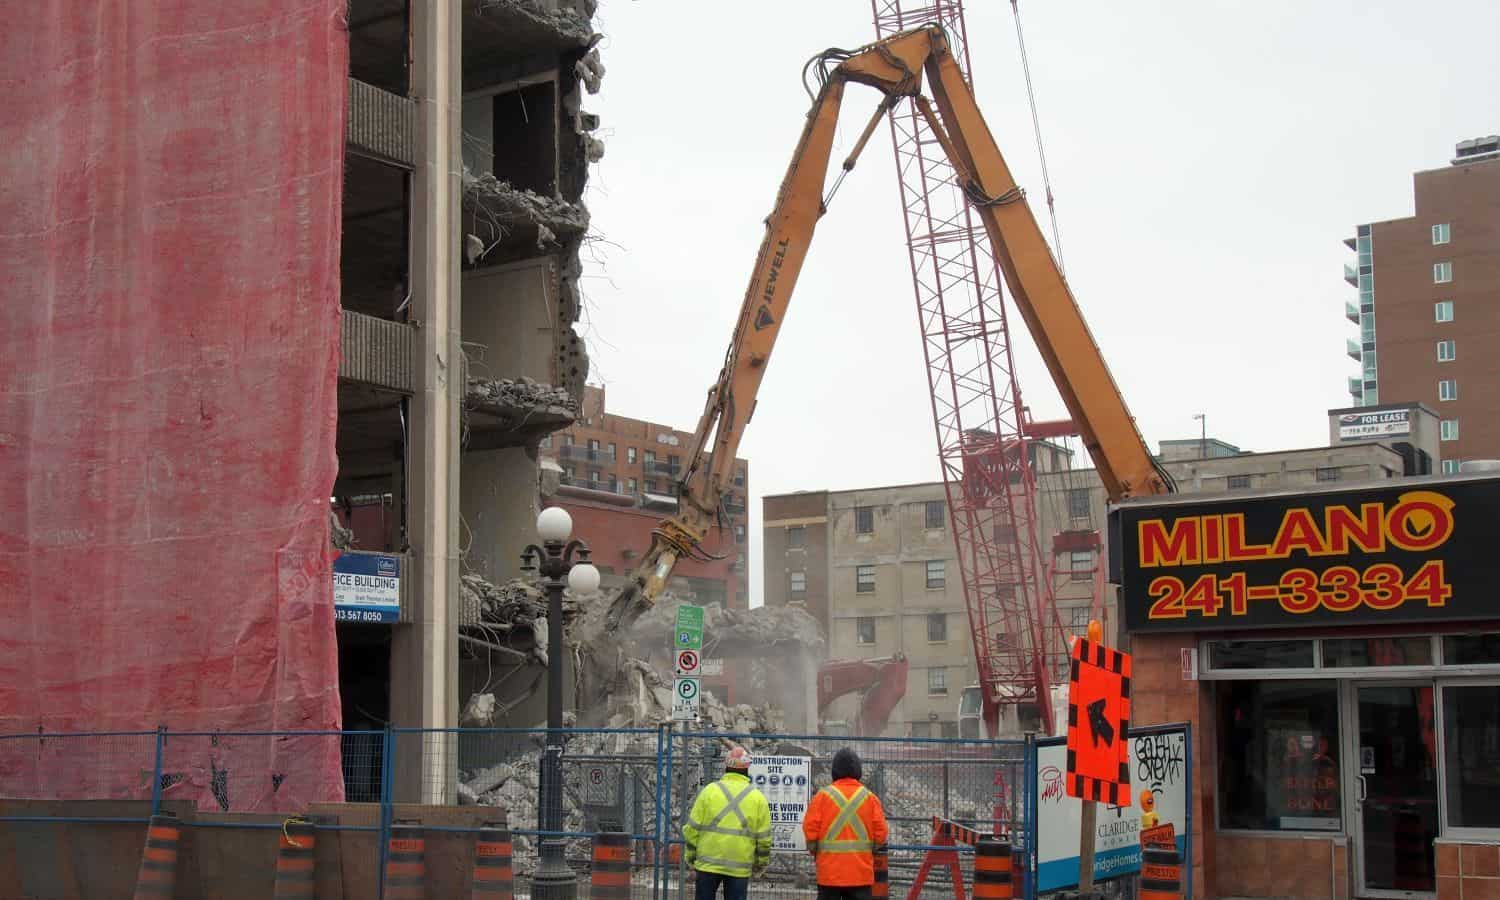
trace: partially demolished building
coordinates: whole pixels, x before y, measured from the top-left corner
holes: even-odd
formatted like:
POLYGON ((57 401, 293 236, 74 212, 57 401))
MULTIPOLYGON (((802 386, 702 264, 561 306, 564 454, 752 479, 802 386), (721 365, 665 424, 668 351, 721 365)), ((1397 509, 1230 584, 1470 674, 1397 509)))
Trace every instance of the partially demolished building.
MULTIPOLYGON (((345 727, 456 726, 463 699, 459 689, 461 656, 525 658, 538 647, 525 597, 504 610, 505 630, 493 622, 477 631, 481 608, 499 612, 510 601, 496 586, 516 574, 520 550, 533 539, 538 502, 538 441, 573 422, 589 361, 574 327, 579 315, 579 250, 589 223, 582 199, 589 166, 605 150, 593 133, 599 121, 584 106, 603 76, 591 0, 351 0, 348 10, 349 88, 342 230, 342 352, 339 366, 338 475, 332 498, 350 555, 373 554, 399 561, 400 614, 397 623, 338 622, 339 668, 345 727)), ((397 791, 418 781, 397 772, 397 791)))

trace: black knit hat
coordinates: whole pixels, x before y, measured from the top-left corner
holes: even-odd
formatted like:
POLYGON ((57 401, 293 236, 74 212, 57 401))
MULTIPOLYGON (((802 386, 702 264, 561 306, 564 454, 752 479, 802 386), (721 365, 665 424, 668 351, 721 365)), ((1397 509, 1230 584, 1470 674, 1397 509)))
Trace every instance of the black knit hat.
POLYGON ((838 750, 832 760, 832 777, 834 781, 846 778, 852 778, 856 780, 862 779, 862 766, 860 758, 851 748, 846 747, 838 750))

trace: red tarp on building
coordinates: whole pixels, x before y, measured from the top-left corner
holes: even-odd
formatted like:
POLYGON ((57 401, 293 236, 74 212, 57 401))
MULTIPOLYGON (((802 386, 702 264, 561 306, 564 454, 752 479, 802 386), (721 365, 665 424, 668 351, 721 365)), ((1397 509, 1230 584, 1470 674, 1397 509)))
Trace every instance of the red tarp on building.
MULTIPOLYGON (((340 710, 328 547, 328 498, 336 471, 339 240, 347 54, 344 0, 52 0, 15 11, 0 32, 0 361, 0 734, 120 729, 285 730, 338 728, 340 710)), ((342 799, 338 740, 259 738, 169 740, 165 753, 168 793, 219 809, 292 809, 314 799, 342 799)), ((155 740, 0 740, 0 796, 93 797, 149 794, 155 740)))

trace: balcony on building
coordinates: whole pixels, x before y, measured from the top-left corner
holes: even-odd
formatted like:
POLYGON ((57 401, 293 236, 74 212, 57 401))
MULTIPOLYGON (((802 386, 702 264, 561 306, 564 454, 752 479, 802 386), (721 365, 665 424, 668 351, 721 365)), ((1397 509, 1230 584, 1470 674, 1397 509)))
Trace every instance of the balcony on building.
POLYGON ((644 474, 648 477, 668 477, 675 478, 679 476, 682 470, 681 463, 673 463, 656 460, 649 460, 643 463, 644 474))
POLYGON ((1346 339, 1346 354, 1354 360, 1359 362, 1362 358, 1362 348, 1359 342, 1352 339, 1346 339))
POLYGON ((583 445, 571 444, 558 448, 558 454, 561 459, 582 460, 593 462, 600 462, 612 464, 616 461, 616 452, 605 448, 591 448, 583 445))
POLYGON ((1347 378, 1347 390, 1354 399, 1359 400, 1363 398, 1363 384, 1361 378, 1352 376, 1347 378))
POLYGON ((1345 314, 1347 319, 1354 324, 1359 324, 1361 320, 1361 314, 1359 308, 1354 304, 1346 301, 1345 306, 1345 314))
POLYGON ((637 497, 617 482, 613 484, 607 481, 586 479, 573 476, 564 475, 559 478, 559 493, 566 496, 621 506, 635 506, 637 497))
POLYGON ((1344 280, 1350 284, 1357 287, 1359 282, 1358 275, 1358 270, 1356 266, 1346 263, 1344 265, 1344 280))
POLYGON ((641 507, 645 509, 654 509, 676 511, 678 507, 678 500, 675 496, 643 491, 640 495, 641 507))

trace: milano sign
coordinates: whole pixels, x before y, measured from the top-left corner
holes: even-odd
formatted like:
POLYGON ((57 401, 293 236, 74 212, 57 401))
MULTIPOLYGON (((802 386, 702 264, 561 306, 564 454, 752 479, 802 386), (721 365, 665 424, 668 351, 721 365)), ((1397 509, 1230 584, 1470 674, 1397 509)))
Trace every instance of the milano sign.
POLYGON ((1500 546, 1500 478, 1435 481, 1382 482, 1365 489, 1268 495, 1220 495, 1200 500, 1128 503, 1113 510, 1110 525, 1112 580, 1121 585, 1126 627, 1132 631, 1203 630, 1225 628, 1387 623, 1500 618, 1500 546))

